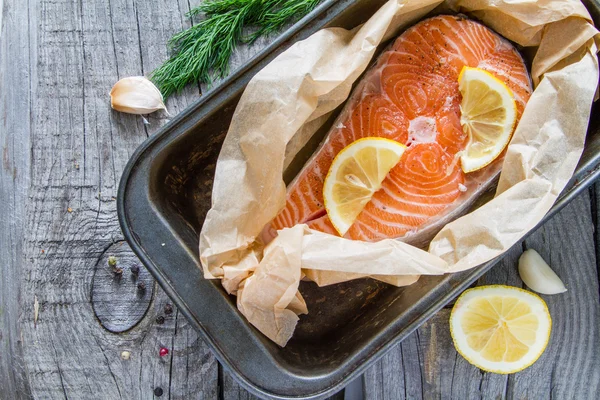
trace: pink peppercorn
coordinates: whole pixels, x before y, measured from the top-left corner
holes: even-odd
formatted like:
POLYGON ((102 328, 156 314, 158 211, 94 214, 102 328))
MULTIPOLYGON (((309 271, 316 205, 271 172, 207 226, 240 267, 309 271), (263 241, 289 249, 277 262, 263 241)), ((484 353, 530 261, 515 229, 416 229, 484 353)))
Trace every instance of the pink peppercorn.
POLYGON ((159 353, 160 356, 162 357, 168 355, 169 351, 167 348, 163 347, 161 347, 159 353))

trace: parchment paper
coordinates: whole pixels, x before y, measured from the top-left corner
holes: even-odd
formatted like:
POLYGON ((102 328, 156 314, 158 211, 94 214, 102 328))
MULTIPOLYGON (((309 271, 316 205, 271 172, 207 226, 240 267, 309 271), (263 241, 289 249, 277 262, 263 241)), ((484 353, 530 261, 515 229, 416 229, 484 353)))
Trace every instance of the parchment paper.
POLYGON ((219 278, 228 292, 237 294, 238 308, 247 319, 270 339, 283 347, 293 334, 299 314, 308 312, 298 289, 299 281, 304 277, 323 285, 368 276, 398 285, 414 284, 419 275, 435 275, 465 270, 486 262, 507 250, 539 222, 551 207, 573 173, 583 149, 590 111, 598 81, 597 41, 599 36, 584 5, 574 0, 488 0, 446 1, 443 6, 453 11, 466 12, 476 17, 505 37, 524 46, 538 47, 532 69, 532 77, 536 86, 508 148, 495 198, 475 211, 445 226, 432 241, 427 252, 393 239, 370 243, 350 240, 314 231, 303 225, 281 230, 277 238, 265 247, 257 238, 263 228, 285 205, 286 188, 282 178, 284 168, 331 112, 348 97, 353 83, 368 65, 379 43, 397 34, 398 30, 419 20, 442 2, 415 0, 390 0, 361 27, 350 31, 338 28, 322 30, 289 48, 254 77, 248 85, 237 107, 216 167, 211 210, 207 215, 200 237, 201 261, 206 279, 219 278))

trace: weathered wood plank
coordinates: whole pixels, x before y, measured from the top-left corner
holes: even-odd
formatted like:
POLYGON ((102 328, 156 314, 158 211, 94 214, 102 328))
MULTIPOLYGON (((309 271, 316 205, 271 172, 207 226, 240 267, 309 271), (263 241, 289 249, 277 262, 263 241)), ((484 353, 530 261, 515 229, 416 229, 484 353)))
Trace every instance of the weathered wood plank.
POLYGON ((13 393, 15 398, 26 398, 30 396, 30 390, 25 371, 26 366, 23 360, 22 342, 18 323, 20 301, 33 301, 23 297, 18 283, 22 275, 21 263, 22 259, 25 209, 24 205, 28 190, 28 183, 31 118, 31 98, 35 95, 30 84, 31 77, 35 75, 35 62, 31 61, 32 53, 32 37, 35 30, 35 20, 28 17, 28 2, 15 2, 3 4, 0 1, 0 141, 2 148, 2 166, 0 173, 0 252, 0 393, 13 393))
MULTIPOLYGON (((600 281, 600 219, 599 215, 600 205, 600 182, 597 182, 589 188, 589 192, 591 201, 591 207, 592 221, 594 225, 594 252, 596 259, 596 263, 598 280, 600 281)), ((600 294, 600 289, 599 290, 599 296, 600 294)))
MULTIPOLYGON (((83 2, 75 0, 40 1, 40 8, 31 6, 30 12, 40 22, 35 27, 37 58, 30 63, 38 66, 38 74, 31 79, 37 95, 32 100, 33 115, 32 126, 23 135, 31 138, 31 187, 26 207, 24 262, 20 277, 23 295, 20 310, 25 362, 33 395, 40 398, 150 398, 157 389, 170 398, 201 398, 212 399, 217 397, 218 366, 216 360, 186 321, 175 311, 166 315, 164 308, 168 301, 166 295, 144 274, 147 295, 155 293, 147 313, 141 313, 135 306, 130 311, 122 301, 111 317, 113 321, 129 318, 132 328, 121 334, 110 333, 97 320, 91 303, 94 269, 123 242, 117 220, 115 197, 121 172, 133 151, 165 118, 160 117, 147 128, 139 117, 120 114, 110 110, 107 93, 118 78, 147 72, 142 50, 162 47, 168 35, 182 28, 187 2, 176 3, 165 1, 159 4, 128 0, 114 0, 110 2, 83 2), (142 28, 151 30, 153 17, 171 29, 160 38, 141 32, 142 28), (40 302, 37 323, 33 321, 34 297, 40 302), (170 354, 160 357, 159 351, 161 347, 167 348, 170 354)), ((197 88, 168 104, 175 114, 198 97, 197 88)), ((122 285, 119 290, 137 290, 135 286, 122 285)))
MULTIPOLYGON (((519 373, 506 376, 481 372, 457 354, 451 342, 448 323, 450 308, 445 308, 402 343, 393 349, 364 375, 365 399, 405 399, 454 398, 458 399, 485 398, 595 398, 600 382, 599 354, 600 336, 598 322, 600 310, 598 298, 598 275, 596 267, 594 234, 589 194, 584 193, 524 242, 523 247, 535 248, 550 264, 564 281, 569 289, 568 293, 552 296, 542 296, 548 304, 553 320, 553 332, 547 350, 533 366, 519 373)), ((524 286, 517 272, 517 261, 523 249, 522 245, 516 245, 502 262, 480 279, 479 284, 505 284, 519 287, 524 286)))

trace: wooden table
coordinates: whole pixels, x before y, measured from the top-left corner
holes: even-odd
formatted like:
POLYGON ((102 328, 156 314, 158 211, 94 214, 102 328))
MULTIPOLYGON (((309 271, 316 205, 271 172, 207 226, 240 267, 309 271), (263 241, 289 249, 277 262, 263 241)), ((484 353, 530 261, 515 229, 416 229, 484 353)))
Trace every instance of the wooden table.
MULTIPOLYGON (((173 34, 191 24, 185 14, 191 6, 189 0, 0 0, 0 94, 1 98, 0 133, 2 147, 0 237, 0 398, 86 399, 149 398, 162 392, 164 398, 245 399, 253 397, 235 383, 179 312, 167 313, 169 299, 143 268, 135 280, 128 269, 137 262, 124 240, 117 221, 115 197, 122 170, 135 148, 167 121, 164 114, 152 114, 146 126, 141 118, 110 111, 108 91, 120 77, 147 74, 168 57, 164 42, 173 34), (106 266, 108 255, 116 255, 125 269, 119 281, 106 266), (169 355, 159 357, 160 347, 169 348, 169 355), (140 281, 146 283, 143 292, 136 287, 140 281)), ((515 264, 523 248, 536 248, 565 280, 568 293, 546 297, 554 322, 549 348, 534 366, 518 374, 506 376, 483 373, 456 354, 449 337, 448 324, 449 308, 443 310, 377 363, 345 395, 359 399, 361 382, 366 399, 471 398, 597 398, 600 387, 600 312, 598 278, 598 214, 600 186, 589 189, 530 238, 512 250, 504 262, 481 279, 481 283, 498 283, 521 286, 515 264)), ((168 101, 169 112, 176 114, 197 99, 203 88, 191 87, 168 101)), ((237 51, 232 62, 234 69, 263 46, 265 42, 237 51)))

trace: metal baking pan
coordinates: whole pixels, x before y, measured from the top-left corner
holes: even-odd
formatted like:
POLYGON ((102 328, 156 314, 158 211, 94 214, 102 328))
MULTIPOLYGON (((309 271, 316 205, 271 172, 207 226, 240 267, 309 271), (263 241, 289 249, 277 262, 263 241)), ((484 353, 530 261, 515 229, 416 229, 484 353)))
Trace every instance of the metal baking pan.
MULTIPOLYGON (((471 284, 497 262, 499 258, 466 272, 443 276, 422 277, 416 284, 400 289, 374 280, 362 279, 322 288, 308 282, 301 282, 301 289, 310 313, 301 317, 294 336, 284 349, 270 341, 248 323, 236 308, 235 298, 226 294, 218 281, 205 280, 202 275, 198 254, 199 234, 204 217, 210 206, 212 180, 219 151, 236 105, 247 83, 259 70, 290 45, 324 27, 335 26, 350 28, 362 23, 383 4, 385 0, 328 0, 282 35, 239 70, 179 115, 139 147, 126 167, 120 183, 118 198, 119 219, 125 237, 137 255, 182 312, 197 329, 204 341, 210 345, 220 362, 228 368, 245 388, 262 397, 282 399, 295 398, 322 398, 339 390, 471 284)), ((600 110, 594 105, 585 152, 573 179, 544 221, 548 219, 592 183, 600 173, 600 110)), ((597 0, 586 4, 597 22, 600 12, 597 0)))

